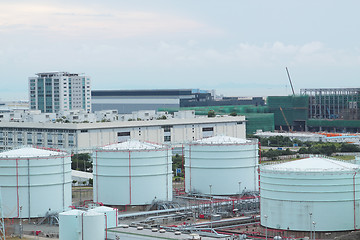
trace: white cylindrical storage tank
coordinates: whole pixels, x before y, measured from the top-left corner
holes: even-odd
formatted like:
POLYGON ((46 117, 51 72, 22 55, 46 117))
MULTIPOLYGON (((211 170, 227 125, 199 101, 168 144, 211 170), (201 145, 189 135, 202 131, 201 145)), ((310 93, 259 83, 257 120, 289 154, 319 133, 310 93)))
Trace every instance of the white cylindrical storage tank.
POLYGON ((356 155, 355 158, 355 164, 360 165, 360 155, 356 155))
POLYGON ((62 212, 66 210, 72 205, 71 180, 71 155, 66 152, 28 147, 7 151, 0 153, 0 184, 3 203, 4 218, 29 218, 44 217, 47 212, 62 212))
POLYGON ((359 171, 360 166, 346 162, 323 157, 312 157, 308 158, 274 165, 262 165, 260 168, 260 191, 261 213, 261 224, 270 228, 300 231, 342 231, 358 229, 360 226, 360 212, 359 208, 360 200, 360 176, 359 171))
POLYGON ((172 201, 172 166, 171 153, 169 147, 133 140, 107 146, 96 150, 93 155, 94 193, 94 200, 105 204, 114 206, 121 205, 146 205, 150 204, 155 200, 172 201))
POLYGON ((258 175, 257 171, 258 163, 258 144, 257 140, 249 140, 223 136, 214 136, 216 137, 207 138, 185 145, 185 182, 186 192, 195 192, 203 194, 210 194, 210 184, 211 186, 211 194, 218 195, 231 195, 240 194, 243 190, 254 191, 258 190, 258 175))
POLYGON ((105 226, 106 228, 110 228, 117 227, 118 217, 118 211, 116 208, 112 208, 104 206, 99 206, 101 207, 97 207, 90 210, 88 211, 95 211, 93 212, 101 213, 105 215, 105 226))
POLYGON ((59 240, 84 240, 82 239, 90 240, 95 240, 104 239, 105 235, 105 219, 104 214, 93 211, 89 211, 87 212, 75 209, 65 212, 59 214, 59 240))

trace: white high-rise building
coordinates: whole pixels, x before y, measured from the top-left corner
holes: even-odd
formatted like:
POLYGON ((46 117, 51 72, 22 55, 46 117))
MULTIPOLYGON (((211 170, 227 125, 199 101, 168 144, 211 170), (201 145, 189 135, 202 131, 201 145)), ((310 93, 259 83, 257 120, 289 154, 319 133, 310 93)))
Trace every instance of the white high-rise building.
POLYGON ((62 72, 45 72, 41 73, 36 73, 37 77, 29 77, 29 88, 30 110, 40 110, 43 112, 49 113, 70 110, 84 109, 88 112, 91 112, 91 90, 90 77, 83 75, 74 73, 62 72))

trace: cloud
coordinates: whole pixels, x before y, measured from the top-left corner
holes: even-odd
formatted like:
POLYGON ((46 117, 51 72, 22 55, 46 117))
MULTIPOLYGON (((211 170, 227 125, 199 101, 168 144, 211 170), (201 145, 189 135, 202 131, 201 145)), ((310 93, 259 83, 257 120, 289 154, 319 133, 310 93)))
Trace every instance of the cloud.
POLYGON ((181 33, 186 32, 194 34, 199 31, 215 34, 218 30, 213 29, 205 24, 192 19, 160 12, 141 11, 114 9, 91 5, 87 6, 78 6, 73 4, 72 6, 20 3, 0 3, 0 32, 28 31, 35 35, 44 35, 58 37, 77 37, 84 38, 89 37, 106 38, 122 38, 151 35, 162 34, 181 33))

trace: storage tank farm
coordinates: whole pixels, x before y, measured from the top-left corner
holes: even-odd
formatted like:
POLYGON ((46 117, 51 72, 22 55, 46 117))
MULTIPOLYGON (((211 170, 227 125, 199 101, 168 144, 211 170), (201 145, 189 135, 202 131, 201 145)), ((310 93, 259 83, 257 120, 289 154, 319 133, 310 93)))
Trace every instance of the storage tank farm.
POLYGON ((100 202, 106 205, 116 206, 133 205, 147 205, 156 200, 163 201, 172 201, 172 164, 170 147, 134 140, 119 143, 96 149, 93 154, 93 160, 94 188, 93 193, 95 201, 100 202))
POLYGON ((360 211, 359 207, 360 201, 360 166, 354 164, 325 157, 314 157, 307 158, 273 165, 261 165, 260 170, 260 191, 261 213, 261 225, 269 228, 299 231, 342 231, 359 229, 360 225, 360 211))
POLYGON ((216 137, 205 138, 185 145, 185 186, 186 192, 205 194, 222 195, 234 195, 239 194, 244 191, 258 191, 258 140, 249 140, 224 136, 214 136, 216 137))
POLYGON ((4 218, 31 218, 44 217, 47 212, 62 212, 68 209, 72 205, 71 180, 71 155, 63 151, 35 148, 30 147, 24 147, 22 148, 6 151, 0 153, 0 186, 2 197, 2 203, 4 218))

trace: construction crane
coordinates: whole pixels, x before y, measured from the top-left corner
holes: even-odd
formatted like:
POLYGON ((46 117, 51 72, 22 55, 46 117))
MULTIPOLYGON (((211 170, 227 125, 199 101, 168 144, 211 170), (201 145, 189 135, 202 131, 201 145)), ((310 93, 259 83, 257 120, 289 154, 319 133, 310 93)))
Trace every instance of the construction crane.
POLYGON ((294 97, 295 95, 295 93, 292 83, 289 72, 287 67, 286 66, 286 70, 288 77, 292 90, 294 97))
POLYGON ((286 123, 289 130, 289 132, 293 132, 291 129, 289 124, 283 111, 282 107, 279 107, 283 117, 286 123))

